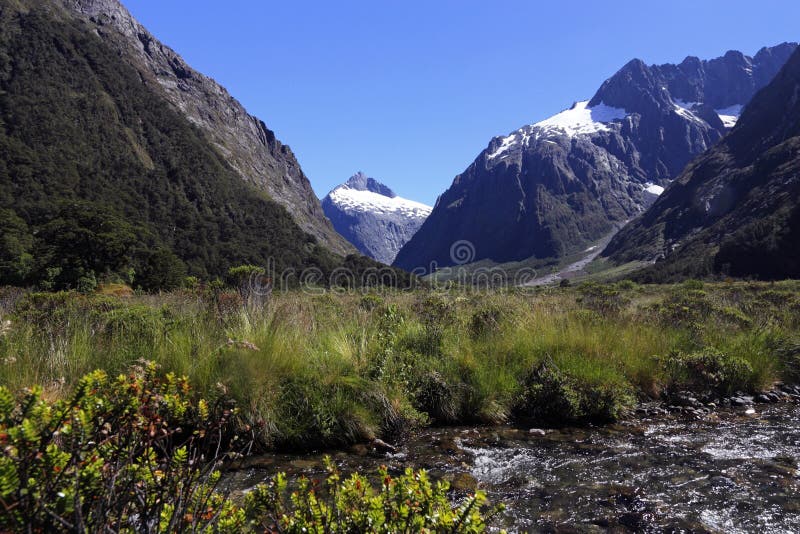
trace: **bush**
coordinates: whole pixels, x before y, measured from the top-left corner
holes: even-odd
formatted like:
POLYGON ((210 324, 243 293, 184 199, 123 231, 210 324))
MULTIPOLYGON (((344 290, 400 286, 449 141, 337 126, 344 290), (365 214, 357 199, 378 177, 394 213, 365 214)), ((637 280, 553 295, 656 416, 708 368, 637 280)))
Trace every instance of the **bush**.
POLYGON ((373 439, 380 426, 380 422, 375 414, 367 408, 370 390, 368 382, 347 376, 341 377, 325 377, 325 383, 301 376, 286 377, 280 387, 280 392, 276 400, 278 411, 275 422, 277 437, 276 446, 281 449, 296 450, 310 449, 318 446, 335 447, 373 439))
POLYGON ((173 322, 169 308, 165 307, 159 309, 143 305, 131 305, 131 306, 116 308, 104 313, 100 316, 103 322, 103 333, 109 336, 125 336, 129 339, 147 340, 153 339, 160 334, 166 334, 173 322))
POLYGON ((365 476, 354 474, 343 481, 330 459, 326 458, 328 476, 325 489, 305 478, 300 479, 298 489, 290 493, 285 475, 277 475, 267 484, 261 484, 247 495, 246 507, 256 529, 263 532, 304 533, 308 532, 343 533, 445 532, 458 533, 477 533, 484 532, 491 517, 503 509, 495 506, 485 517, 481 513, 487 502, 485 494, 480 491, 468 497, 459 506, 452 506, 447 498, 448 482, 441 481, 434 484, 424 470, 415 473, 409 468, 400 476, 392 477, 384 466, 377 471, 381 486, 376 490, 365 476))
POLYGON ((630 303, 630 299, 624 295, 619 287, 612 285, 608 285, 593 283, 584 283, 580 288, 580 296, 577 302, 585 308, 607 315, 614 315, 618 314, 630 303))
POLYGON ((785 380, 791 383, 800 384, 800 339, 784 339, 776 343, 775 351, 783 371, 782 375, 785 380))
POLYGON ((221 473, 215 469, 218 461, 240 441, 231 428, 236 411, 222 401, 212 405, 202 399, 193 399, 188 381, 170 374, 160 376, 155 365, 147 362, 128 375, 112 379, 99 370, 83 377, 71 398, 48 404, 38 388, 22 391, 16 398, 5 386, 0 389, 0 500, 6 509, 0 516, 0 531, 65 532, 299 532, 484 532, 488 518, 502 508, 497 507, 485 518, 486 496, 480 491, 454 506, 447 499, 447 482, 432 483, 425 471, 408 471, 394 479, 383 467, 379 472, 381 487, 375 491, 365 477, 355 474, 344 481, 328 458, 326 492, 302 477, 295 492, 288 492, 286 475, 280 474, 248 494, 243 506, 232 502, 218 488, 221 473))
POLYGON ((496 333, 500 330, 500 326, 503 316, 503 312, 499 306, 495 305, 487 305, 474 312, 470 320, 469 327, 470 333, 473 339, 478 339, 496 333))
POLYGON ((74 292, 63 291, 55 293, 46 293, 42 292, 30 293, 18 300, 15 306, 14 314, 21 322, 25 322, 51 333, 60 334, 75 317, 89 318, 94 322, 99 322, 103 314, 107 313, 122 306, 121 301, 116 297, 104 295, 84 295, 74 292))
POLYGON ((690 290, 702 290, 704 287, 704 282, 700 280, 694 279, 689 279, 684 281, 682 285, 685 289, 690 290))
POLYGON ((523 392, 516 411, 519 416, 548 423, 563 424, 579 420, 582 416, 581 399, 574 382, 559 371, 552 362, 544 362, 532 370, 524 381, 523 392))
POLYGON ((429 371, 419 377, 415 390, 415 407, 420 411, 430 416, 437 424, 445 424, 457 422, 461 413, 461 397, 458 385, 450 384, 438 371, 429 371))
POLYGON ((560 370, 550 359, 533 368, 524 381, 522 393, 515 409, 516 416, 558 426, 573 423, 603 423, 616 421, 634 401, 628 384, 609 373, 594 379, 571 375, 560 370))
POLYGON ((714 305, 709 301, 705 291, 696 289, 679 289, 672 293, 660 303, 653 305, 650 309, 662 324, 675 327, 696 327, 703 323, 714 310, 714 305))
POLYGON ((364 310, 370 312, 383 305, 384 303, 384 299, 377 295, 373 294, 367 294, 362 297, 359 303, 359 307, 364 310))
POLYGON ((727 355, 711 348, 696 352, 688 353, 674 352, 666 360, 666 369, 670 382, 671 390, 687 390, 702 393, 711 393, 728 395, 739 389, 750 390, 753 386, 753 370, 751 365, 746 359, 727 355))
POLYGON ((112 379, 98 371, 83 377, 71 398, 51 404, 45 401, 39 388, 23 391, 16 399, 6 387, 0 387, 0 495, 6 511, 0 517, 0 530, 62 532, 107 531, 166 531, 206 529, 234 532, 244 526, 244 515, 214 490, 220 474, 210 471, 208 460, 213 460, 215 449, 227 450, 234 439, 229 431, 231 411, 221 405, 211 406, 204 400, 190 401, 188 382, 173 375, 157 376, 155 364, 145 364, 130 375, 112 379))

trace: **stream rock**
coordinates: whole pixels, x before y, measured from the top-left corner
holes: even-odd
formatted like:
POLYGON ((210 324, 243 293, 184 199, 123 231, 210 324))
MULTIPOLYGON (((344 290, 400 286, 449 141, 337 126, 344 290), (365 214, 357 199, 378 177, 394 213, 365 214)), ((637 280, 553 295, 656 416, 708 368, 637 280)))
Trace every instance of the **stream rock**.
POLYGON ((451 489, 460 492, 475 492, 478 487, 478 482, 476 478, 468 473, 462 472, 454 475, 450 481, 451 489))
POLYGON ((736 407, 751 406, 755 403, 753 397, 745 395, 733 397, 730 400, 732 406, 736 407))

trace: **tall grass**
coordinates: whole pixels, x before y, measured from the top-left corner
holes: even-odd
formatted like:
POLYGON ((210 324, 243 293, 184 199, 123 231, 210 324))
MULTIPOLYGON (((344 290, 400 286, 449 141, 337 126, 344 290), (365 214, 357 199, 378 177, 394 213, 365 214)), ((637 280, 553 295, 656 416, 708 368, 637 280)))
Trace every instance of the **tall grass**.
MULTIPOLYGON (((755 391, 798 374, 786 348, 796 346, 800 312, 798 284, 791 282, 780 284, 743 283, 673 286, 589 286, 521 292, 445 293, 430 291, 373 294, 342 293, 312 296, 296 293, 275 295, 262 311, 239 306, 233 292, 214 299, 200 292, 183 291, 157 296, 124 296, 61 294, 22 294, 2 300, 0 324, 11 321, 0 336, 0 384, 16 389, 39 383, 52 398, 66 394, 81 376, 95 369, 124 374, 138 360, 154 360, 166 370, 187 376, 206 395, 227 395, 239 402, 241 421, 264 446, 301 448, 344 444, 403 431, 420 424, 495 423, 545 414, 525 397, 543 392, 566 399, 574 422, 617 417, 637 399, 656 398, 687 385, 699 353, 711 351, 716 357, 746 362, 731 380, 737 389, 755 391)), ((692 381, 705 395, 723 394, 711 383, 692 381)))

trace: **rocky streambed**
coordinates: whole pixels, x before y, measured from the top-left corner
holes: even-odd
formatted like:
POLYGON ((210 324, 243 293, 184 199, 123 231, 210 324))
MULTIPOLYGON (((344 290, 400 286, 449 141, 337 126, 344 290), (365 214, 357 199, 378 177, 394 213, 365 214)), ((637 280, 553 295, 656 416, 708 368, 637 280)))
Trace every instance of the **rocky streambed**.
MULTIPOLYGON (((752 404, 745 398, 715 412, 704 406, 643 406, 630 421, 601 427, 548 430, 510 427, 429 429, 412 436, 392 454, 365 445, 331 455, 343 471, 373 472, 381 463, 399 471, 405 467, 424 468, 452 483, 454 498, 478 487, 486 490, 491 500, 507 503, 507 509, 494 525, 512 532, 591 532, 611 531, 667 532, 797 532, 800 527, 800 481, 797 470, 800 457, 800 406, 790 399, 752 404)), ((243 491, 281 470, 291 475, 324 476, 321 453, 300 456, 276 454, 249 458, 244 468, 229 474, 225 483, 234 491, 243 491)))

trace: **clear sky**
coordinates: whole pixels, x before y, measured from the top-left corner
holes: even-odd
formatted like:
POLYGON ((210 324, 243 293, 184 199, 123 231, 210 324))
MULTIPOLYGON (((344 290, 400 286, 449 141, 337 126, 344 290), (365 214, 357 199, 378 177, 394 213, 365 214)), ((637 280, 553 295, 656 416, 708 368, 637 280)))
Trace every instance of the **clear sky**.
POLYGON ((800 3, 796 0, 591 1, 391 0, 281 0, 121 0, 158 39, 175 49, 196 69, 216 79, 277 134, 279 139, 292 147, 319 197, 360 169, 387 184, 402 196, 432 204, 495 135, 503 135, 569 107, 575 100, 589 99, 601 83, 634 56, 651 63, 680 62, 687 54, 709 59, 734 48, 751 55, 764 45, 800 40, 800 3))

